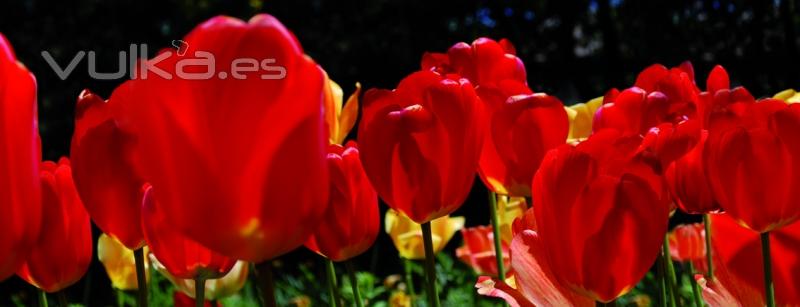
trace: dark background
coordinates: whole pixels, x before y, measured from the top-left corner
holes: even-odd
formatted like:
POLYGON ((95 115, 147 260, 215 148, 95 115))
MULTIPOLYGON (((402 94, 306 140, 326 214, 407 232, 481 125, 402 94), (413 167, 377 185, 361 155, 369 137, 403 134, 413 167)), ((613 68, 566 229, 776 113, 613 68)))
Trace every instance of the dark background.
MULTIPOLYGON (((96 50, 100 71, 115 71, 118 53, 132 44, 148 43, 151 54, 187 33, 198 23, 220 14, 246 19, 259 12, 267 12, 277 17, 297 36, 305 49, 349 95, 356 80, 366 87, 393 88, 405 75, 419 68, 419 61, 424 51, 443 52, 454 43, 486 36, 496 39, 507 38, 513 42, 528 71, 528 80, 533 89, 557 95, 568 105, 602 95, 610 87, 629 87, 638 72, 654 62, 674 66, 685 60, 693 61, 700 86, 715 63, 725 65, 735 85, 745 85, 756 97, 769 96, 788 87, 800 87, 800 55, 798 51, 798 12, 794 0, 752 1, 605 0, 553 1, 444 1, 422 0, 391 1, 383 0, 341 1, 230 1, 216 0, 194 1, 117 1, 85 0, 69 1, 3 0, 0 6, 0 30, 12 43, 19 59, 36 75, 39 85, 39 115, 44 157, 51 160, 68 154, 73 125, 74 104, 79 91, 88 88, 106 97, 121 81, 99 81, 88 78, 85 58, 66 81, 60 80, 42 58, 41 51, 49 51, 61 65, 67 64, 78 51, 96 50)), ((381 274, 397 273, 394 257, 378 257, 393 254, 395 250, 386 236, 381 235, 374 249, 359 258, 360 267, 381 274)), ((468 201, 456 215, 466 215, 469 225, 488 224, 485 190, 478 180, 468 201)), ((108 283, 101 265, 95 260, 89 274, 92 278, 92 295, 109 296, 108 283)), ((10 304, 6 294, 26 288, 18 278, 0 283, 0 305, 10 304)), ((299 251, 283 258, 288 263, 314 260, 309 252, 299 251)), ((78 301, 85 288, 84 280, 69 289, 71 297, 78 301)))

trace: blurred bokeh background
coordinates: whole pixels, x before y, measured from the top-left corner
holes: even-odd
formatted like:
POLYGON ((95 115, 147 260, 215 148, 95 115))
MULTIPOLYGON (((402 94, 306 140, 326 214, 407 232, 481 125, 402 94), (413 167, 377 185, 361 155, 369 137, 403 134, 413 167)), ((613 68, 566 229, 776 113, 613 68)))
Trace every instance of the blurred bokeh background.
MULTIPOLYGON (((692 60, 700 85, 713 65, 721 64, 729 71, 734 85, 745 85, 756 97, 769 96, 788 87, 800 88, 800 55, 798 51, 798 9, 794 0, 755 1, 737 0, 666 0, 632 1, 619 0, 495 1, 366 0, 352 1, 272 1, 180 0, 134 1, 75 0, 71 1, 11 0, 0 3, 0 30, 12 43, 19 59, 37 76, 39 88, 39 115, 44 157, 51 160, 68 154, 73 125, 73 110, 77 94, 86 87, 106 98, 121 81, 100 81, 89 78, 84 61, 67 80, 60 80, 40 54, 47 50, 63 66, 79 51, 96 51, 100 71, 116 71, 119 51, 128 50, 130 44, 149 44, 152 57, 159 48, 168 48, 172 40, 179 39, 200 22, 220 14, 246 19, 259 12, 271 13, 293 31, 305 49, 349 95, 358 80, 365 87, 393 88, 402 77, 418 68, 421 55, 426 51, 442 52, 458 41, 470 42, 477 37, 508 38, 516 47, 518 55, 526 64, 529 83, 534 90, 556 95, 569 105, 603 95, 611 87, 625 88, 631 85, 637 73, 654 62, 674 66, 685 60, 692 60)), ((95 260, 86 278, 69 289, 71 299, 111 304, 113 295, 102 267, 95 260)), ((372 250, 359 258, 360 268, 384 275, 399 273, 394 248, 383 234, 372 250)), ((478 180, 469 199, 457 215, 466 215, 468 225, 488 224, 485 190, 478 180)), ((0 306, 11 305, 10 294, 31 289, 17 278, 0 283, 0 306)), ((288 271, 297 263, 316 261, 314 255, 306 251, 299 251, 283 258, 288 271)), ((461 240, 457 238, 451 244, 450 251, 461 240)))

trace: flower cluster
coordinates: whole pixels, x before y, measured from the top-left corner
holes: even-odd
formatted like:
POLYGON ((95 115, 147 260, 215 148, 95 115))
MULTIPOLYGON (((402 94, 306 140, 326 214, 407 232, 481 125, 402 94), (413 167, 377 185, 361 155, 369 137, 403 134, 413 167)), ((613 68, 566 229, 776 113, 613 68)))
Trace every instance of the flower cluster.
MULTIPOLYGON (((381 231, 380 199, 390 207, 383 224, 404 262, 425 259, 426 293, 430 306, 439 306, 434 257, 459 230, 465 242, 455 254, 478 274, 477 294, 502 298, 512 306, 590 306, 614 301, 634 288, 656 264, 664 305, 678 301, 675 261, 692 275, 695 305, 799 305, 800 292, 794 280, 800 273, 800 133, 799 94, 791 90, 758 100, 743 87, 731 87, 728 74, 720 65, 711 70, 702 90, 689 61, 671 69, 657 64, 644 69, 630 88, 609 90, 604 96, 568 106, 555 96, 531 90, 524 64, 509 41, 483 38, 422 56, 420 69, 403 78, 394 89, 368 89, 362 96, 360 84, 343 104, 343 90, 302 48, 295 36, 271 15, 258 15, 247 21, 218 16, 201 24, 184 38, 188 50, 212 53, 218 65, 237 66, 241 58, 266 59, 286 69, 283 78, 262 78, 257 69, 243 70, 243 78, 182 79, 157 75, 123 82, 107 100, 85 89, 77 98, 74 132, 69 158, 42 162, 37 127, 36 80, 16 58, 9 43, 0 35, 0 230, 0 280, 15 274, 46 292, 57 292, 81 279, 93 257, 91 222, 104 231, 96 251, 117 289, 139 289, 141 306, 146 304, 147 263, 176 284, 176 305, 201 304, 233 294, 244 286, 251 263, 264 263, 303 246, 321 255, 327 262, 331 304, 340 305, 334 263, 346 262, 357 307, 363 304, 351 259, 369 250, 381 231), (489 191, 489 225, 465 228, 464 217, 450 217, 469 196, 476 174, 489 191), (704 223, 669 228, 670 216, 677 210, 703 217, 704 223)), ((169 54, 156 65, 167 74, 183 68, 183 54, 169 54)), ((406 278, 406 291, 414 297, 412 278, 406 278)), ((272 275, 257 264, 259 279, 272 275)))

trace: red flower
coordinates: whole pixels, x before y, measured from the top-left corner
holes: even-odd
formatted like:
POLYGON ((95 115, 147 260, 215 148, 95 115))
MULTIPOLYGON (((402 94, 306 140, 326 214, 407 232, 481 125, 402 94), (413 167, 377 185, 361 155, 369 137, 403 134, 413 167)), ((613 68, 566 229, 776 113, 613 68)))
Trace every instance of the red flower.
POLYGON ((344 261, 361 254, 371 247, 377 237, 380 227, 380 220, 377 194, 365 174, 360 161, 357 145, 351 141, 344 147, 335 144, 329 146, 327 159, 330 172, 330 194, 325 217, 318 225, 314 233, 305 244, 308 248, 334 261, 344 261))
POLYGON ((358 132, 362 161, 366 172, 378 193, 391 207, 405 214, 419 224, 451 213, 461 205, 470 191, 478 165, 483 138, 483 126, 480 122, 483 107, 472 86, 466 79, 450 79, 431 71, 419 71, 405 78, 394 91, 382 90, 369 90, 364 97, 363 115, 358 132))
POLYGON ((16 58, 10 44, 2 34, 0 35, 0 128, 0 170, 0 222, 0 264, 0 280, 4 280, 17 270, 39 235, 41 218, 39 167, 41 159, 37 122, 36 99, 36 79, 16 58))
POLYGON ((47 292, 57 292, 77 282, 86 272, 92 259, 93 247, 90 218, 83 205, 74 185, 69 160, 62 158, 58 164, 48 161, 41 163, 41 196, 43 215, 41 233, 26 261, 18 271, 18 275, 29 283, 47 292))
POLYGON ((736 103, 729 106, 731 117, 712 119, 709 137, 704 150, 704 156, 711 186, 715 197, 726 212, 745 226, 757 232, 768 232, 790 224, 800 219, 800 191, 796 187, 800 180, 800 137, 797 133, 800 129, 800 105, 787 105, 782 100, 767 99, 756 103, 736 103))
POLYGON ((696 114, 699 90, 695 84, 695 76, 693 67, 691 63, 687 61, 676 67, 669 69, 660 64, 654 64, 647 68, 638 75, 634 86, 641 88, 649 93, 656 92, 662 93, 668 98, 668 103, 656 114, 648 114, 660 117, 660 121, 679 121, 684 117, 694 118, 696 114))
POLYGON ((483 88, 479 92, 488 106, 488 128, 481 155, 479 172, 486 186, 497 193, 513 196, 531 196, 530 182, 537 170, 542 159, 547 151, 565 143, 569 132, 569 119, 561 101, 554 97, 543 94, 533 94, 521 83, 505 81, 498 90, 483 88))
POLYGON ((599 301, 608 302, 630 290, 646 273, 659 254, 669 215, 669 197, 662 180, 656 172, 635 153, 641 137, 622 137, 616 130, 605 130, 596 133, 587 140, 575 146, 564 145, 548 152, 533 181, 533 200, 536 222, 550 267, 562 284, 581 294, 599 301))
POLYGON ((79 96, 76 107, 75 128, 71 144, 71 155, 75 184, 86 208, 93 220, 103 232, 117 239, 130 249, 138 249, 144 245, 144 239, 140 225, 143 178, 136 172, 134 151, 137 141, 134 135, 121 128, 112 108, 121 102, 107 101, 85 89, 79 96))
MULTIPOLYGON (((155 196, 164 213, 179 231, 208 248, 234 258, 256 262, 276 257, 302 245, 324 213, 328 187, 325 157, 328 138, 323 118, 323 71, 303 51, 295 37, 273 16, 257 15, 247 22, 228 17, 215 17, 200 25, 184 38, 188 46, 186 54, 190 58, 208 53, 213 54, 215 67, 239 67, 239 77, 224 78, 216 74, 200 81, 176 75, 187 56, 172 54, 155 66, 175 76, 169 80, 151 72, 147 78, 126 83, 114 93, 112 100, 122 99, 123 123, 134 131, 138 140, 137 148, 144 177, 158 191, 155 196), (241 59, 253 59, 262 63, 263 71, 247 65, 241 59)), ((196 72, 190 64, 186 71, 196 72)))
POLYGON ((445 74, 457 74, 467 79, 477 87, 489 86, 503 80, 514 80, 523 84, 527 84, 525 67, 522 61, 515 55, 515 51, 512 44, 504 39, 498 42, 488 38, 477 38, 471 45, 463 42, 457 43, 450 48, 447 53, 424 53, 422 60, 422 70, 430 70, 445 74))
POLYGON ((677 204, 684 212, 692 214, 702 214, 716 212, 721 209, 719 204, 713 196, 711 189, 709 185, 703 161, 703 152, 707 137, 707 131, 702 131, 702 137, 696 146, 685 155, 673 163, 669 165, 664 174, 664 177, 677 204))
MULTIPOLYGON (((758 234, 743 227, 729 214, 711 215, 713 254, 715 261, 715 282, 710 285, 708 289, 704 289, 704 295, 707 301, 716 302, 728 298, 728 302, 722 301, 721 305, 711 306, 730 306, 730 302, 736 302, 744 306, 764 305, 764 290, 762 258, 760 238, 758 234)), ((800 273, 800 237, 800 223, 793 224, 770 232, 772 268, 776 302, 778 306, 795 306, 800 305, 800 286, 796 280, 800 273)))
POLYGON ((628 135, 643 135, 647 133, 649 129, 665 121, 666 117, 666 111, 669 106, 669 101, 667 96, 660 92, 655 92, 649 93, 642 89, 637 87, 633 87, 618 93, 613 90, 605 96, 602 106, 597 110, 593 124, 593 131, 597 131, 608 128, 612 128, 628 135))
POLYGON ((699 120, 690 119, 682 121, 678 123, 663 123, 650 129, 642 141, 642 150, 652 153, 660 162, 661 170, 666 169, 672 162, 681 158, 694 148, 699 143, 702 136, 702 132, 699 120))
MULTIPOLYGON (((498 273, 493 237, 493 228, 490 226, 478 226, 476 227, 461 229, 461 234, 464 240, 464 245, 456 249, 456 256, 463 262, 471 267, 477 273, 481 275, 489 275, 497 277, 498 273)), ((503 253, 504 267, 508 268, 510 264, 509 261, 509 252, 507 244, 502 244, 501 249, 503 253)), ((511 275, 511 272, 506 273, 511 275)))
POLYGON ((157 260, 164 266, 171 275, 183 279, 194 279, 200 277, 207 279, 215 279, 226 275, 236 263, 236 259, 226 257, 208 249, 177 231, 171 223, 171 219, 161 210, 162 206, 155 200, 153 187, 148 187, 145 192, 143 201, 141 226, 144 232, 148 247, 157 260))
POLYGON ((698 113, 702 115, 703 127, 709 128, 709 121, 713 118, 728 115, 729 111, 727 107, 737 102, 755 103, 754 97, 742 86, 730 90, 730 83, 727 71, 722 66, 717 65, 710 72, 706 82, 706 91, 699 95, 698 113))
POLYGON ((669 234, 668 238, 670 246, 670 254, 673 260, 684 262, 691 261, 704 261, 706 256, 705 245, 705 234, 704 225, 699 223, 683 225, 676 226, 669 234))

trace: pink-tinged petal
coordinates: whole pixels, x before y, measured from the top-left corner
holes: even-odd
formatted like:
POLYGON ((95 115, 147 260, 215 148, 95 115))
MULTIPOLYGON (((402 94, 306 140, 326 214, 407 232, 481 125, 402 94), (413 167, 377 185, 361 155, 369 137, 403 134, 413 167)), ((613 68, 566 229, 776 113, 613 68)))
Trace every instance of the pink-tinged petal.
POLYGON ((594 300, 580 295, 559 284, 548 262, 544 253, 544 246, 538 234, 531 230, 526 230, 512 239, 511 252, 511 265, 515 273, 517 287, 524 296, 536 306, 594 306, 594 300))
POLYGON ((521 293, 504 282, 493 279, 487 276, 480 276, 475 286, 478 294, 481 295, 500 298, 506 301, 511 307, 535 307, 535 305, 527 300, 521 293))

